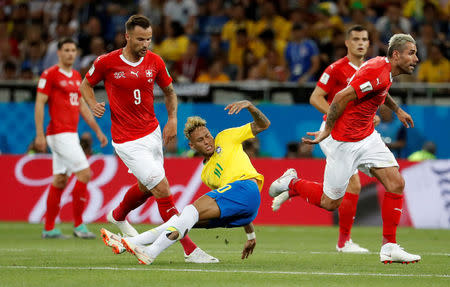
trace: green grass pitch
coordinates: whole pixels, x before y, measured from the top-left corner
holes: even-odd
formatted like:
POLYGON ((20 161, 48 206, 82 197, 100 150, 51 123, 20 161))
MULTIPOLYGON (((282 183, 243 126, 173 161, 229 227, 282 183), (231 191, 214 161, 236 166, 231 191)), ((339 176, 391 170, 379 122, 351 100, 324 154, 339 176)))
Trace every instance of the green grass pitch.
MULTIPOLYGON (((40 238, 42 225, 2 222, 0 226, 0 286, 134 286, 336 286, 450 286, 450 230, 425 230, 406 228, 399 228, 398 235, 399 242, 407 251, 422 255, 422 262, 407 265, 397 264, 385 265, 379 262, 378 252, 380 247, 381 227, 354 227, 352 236, 354 240, 372 252, 366 255, 338 254, 335 250, 337 227, 256 226, 257 244, 253 255, 247 260, 241 260, 240 256, 246 237, 242 228, 232 229, 194 230, 190 232, 191 238, 203 249, 221 260, 219 264, 199 264, 185 263, 181 246, 177 244, 169 248, 150 266, 138 265, 136 258, 127 253, 116 255, 102 243, 98 229, 105 227, 114 232, 118 231, 114 226, 107 224, 90 224, 89 228, 99 236, 96 240, 83 240, 74 238, 66 240, 44 240, 40 238)), ((69 234, 73 231, 69 224, 59 224, 65 234, 69 234)), ((138 231, 145 231, 151 227, 148 225, 137 225, 138 231)))

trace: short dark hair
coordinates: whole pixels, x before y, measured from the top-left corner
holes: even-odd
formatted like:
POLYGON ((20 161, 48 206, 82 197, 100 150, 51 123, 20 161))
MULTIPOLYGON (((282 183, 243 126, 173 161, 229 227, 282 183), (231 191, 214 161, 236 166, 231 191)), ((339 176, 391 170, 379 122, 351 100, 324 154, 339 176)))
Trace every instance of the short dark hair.
POLYGON ((132 15, 127 21, 125 24, 125 27, 127 32, 132 30, 137 26, 141 27, 145 29, 146 29, 151 26, 150 20, 146 17, 142 15, 132 15))
POLYGON ((77 45, 77 44, 75 40, 69 37, 64 37, 58 40, 58 44, 57 45, 59 51, 63 46, 65 44, 70 43, 75 44, 76 47, 77 45))
POLYGON ((346 32, 346 38, 348 39, 352 31, 353 33, 353 31, 360 32, 365 31, 369 32, 368 31, 364 26, 360 25, 354 25, 349 28, 348 29, 346 32))

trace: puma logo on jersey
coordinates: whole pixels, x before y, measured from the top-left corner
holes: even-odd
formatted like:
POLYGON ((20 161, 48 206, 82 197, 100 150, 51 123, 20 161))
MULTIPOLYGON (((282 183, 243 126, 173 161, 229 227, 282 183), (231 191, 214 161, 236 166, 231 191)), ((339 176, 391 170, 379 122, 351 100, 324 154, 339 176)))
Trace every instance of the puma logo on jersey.
POLYGON ((393 208, 395 209, 393 210, 400 211, 400 213, 402 213, 402 209, 397 208, 393 208))
POLYGON ((130 71, 130 73, 136 76, 137 78, 138 76, 138 71, 134 72, 135 71, 130 71))
POLYGON ((379 78, 376 78, 376 82, 377 80, 376 84, 377 86, 381 83, 380 82, 379 78))

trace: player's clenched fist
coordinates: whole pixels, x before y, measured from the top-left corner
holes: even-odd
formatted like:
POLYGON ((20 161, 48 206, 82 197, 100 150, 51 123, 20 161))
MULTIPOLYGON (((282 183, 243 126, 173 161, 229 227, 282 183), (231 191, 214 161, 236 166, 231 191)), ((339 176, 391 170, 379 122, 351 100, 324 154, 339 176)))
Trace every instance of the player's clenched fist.
POLYGON ((102 117, 105 111, 105 102, 100 102, 102 103, 96 103, 92 109, 93 115, 99 118, 102 117))

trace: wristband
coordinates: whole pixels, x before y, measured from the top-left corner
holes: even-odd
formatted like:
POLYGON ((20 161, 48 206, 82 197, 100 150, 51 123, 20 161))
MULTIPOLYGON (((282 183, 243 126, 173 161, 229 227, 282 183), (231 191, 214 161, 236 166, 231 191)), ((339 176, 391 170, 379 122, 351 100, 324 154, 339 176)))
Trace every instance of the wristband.
POLYGON ((252 240, 256 238, 256 236, 255 232, 251 232, 253 233, 247 233, 247 236, 248 240, 252 240))

